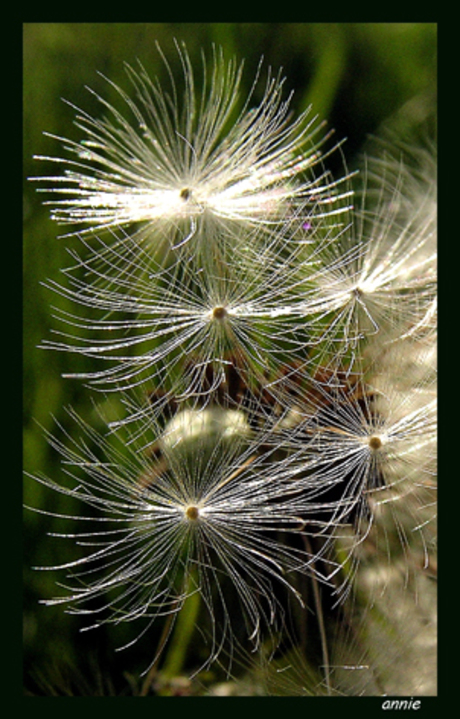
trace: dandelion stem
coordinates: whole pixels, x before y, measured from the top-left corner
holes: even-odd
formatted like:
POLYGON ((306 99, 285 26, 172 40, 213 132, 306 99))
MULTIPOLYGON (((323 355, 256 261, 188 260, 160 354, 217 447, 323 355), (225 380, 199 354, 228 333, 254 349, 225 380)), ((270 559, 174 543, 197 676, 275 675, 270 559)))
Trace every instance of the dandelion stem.
POLYGON ((166 656, 164 664, 162 668, 162 674, 167 680, 178 676, 182 672, 188 649, 196 624, 197 617, 201 604, 199 592, 193 590, 190 594, 181 610, 174 633, 170 647, 166 656))
MULTIPOLYGON (((322 663, 324 671, 327 693, 329 695, 331 695, 330 675, 330 667, 326 634, 319 590, 318 583, 316 576, 312 573, 312 584, 314 600, 317 614, 318 627, 320 635, 322 651, 322 663)), ((304 536, 304 542, 307 551, 311 554, 312 550, 309 538, 304 536)))
POLYGON ((146 696, 149 694, 151 686, 157 674, 159 660, 166 644, 172 628, 172 624, 177 615, 171 613, 165 622, 155 658, 144 680, 139 696, 146 696))

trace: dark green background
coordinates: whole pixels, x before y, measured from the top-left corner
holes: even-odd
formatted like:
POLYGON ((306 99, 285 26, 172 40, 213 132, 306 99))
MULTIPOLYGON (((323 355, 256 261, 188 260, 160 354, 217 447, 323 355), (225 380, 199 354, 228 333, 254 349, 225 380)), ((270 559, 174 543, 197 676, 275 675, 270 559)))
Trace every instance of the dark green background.
MULTIPOLYGON (((173 66, 176 60, 173 38, 186 41, 190 57, 199 65, 201 48, 207 51, 212 43, 223 45, 226 55, 246 60, 244 79, 248 90, 261 56, 275 71, 281 66, 286 76, 286 93, 294 89, 293 110, 299 112, 312 103, 314 113, 328 120, 339 138, 346 137, 345 154, 351 166, 370 133, 377 133, 381 124, 414 97, 434 100, 436 93, 436 25, 415 23, 351 24, 196 23, 146 24, 29 23, 24 25, 24 362, 24 460, 26 470, 58 478, 60 469, 36 422, 52 430, 54 417, 67 424, 63 408, 70 404, 91 422, 94 418, 90 393, 78 381, 61 379, 61 373, 91 368, 85 359, 36 349, 37 345, 50 334, 53 323, 50 305, 58 300, 39 283, 59 276, 59 269, 69 263, 66 251, 69 241, 56 238, 60 231, 51 221, 29 177, 45 172, 42 164, 31 160, 34 154, 59 154, 59 144, 43 135, 44 131, 76 139, 80 136, 73 124, 74 111, 61 101, 61 97, 90 112, 100 112, 98 104, 83 86, 87 85, 111 101, 110 90, 97 71, 129 90, 123 63, 135 64, 137 57, 152 75, 165 73, 154 44, 157 40, 173 66)), ((62 522, 26 511, 24 521, 24 653, 26 674, 68 662, 86 672, 87 657, 97 649, 98 660, 120 683, 123 671, 135 673, 145 665, 146 649, 114 655, 112 648, 129 637, 129 628, 79 635, 79 621, 59 608, 40 607, 37 600, 54 595, 55 574, 31 571, 33 565, 59 563, 73 558, 72 543, 46 537, 46 531, 60 529, 62 522)), ((24 483, 25 503, 58 511, 74 508, 27 478, 24 483)))

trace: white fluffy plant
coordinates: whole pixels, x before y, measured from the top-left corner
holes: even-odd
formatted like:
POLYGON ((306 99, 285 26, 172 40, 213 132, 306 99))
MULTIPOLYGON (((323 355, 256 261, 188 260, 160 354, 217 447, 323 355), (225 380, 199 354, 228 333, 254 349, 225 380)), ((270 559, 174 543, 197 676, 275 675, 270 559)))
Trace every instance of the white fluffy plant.
POLYGON ((127 69, 134 91, 134 100, 118 87, 125 111, 124 115, 101 98, 107 118, 95 119, 80 111, 77 124, 86 136, 79 143, 60 138, 70 157, 39 157, 64 167, 64 175, 34 178, 50 185, 45 191, 54 194, 52 217, 79 237, 84 251, 72 250, 73 264, 65 270, 66 284, 52 283, 52 288, 85 309, 82 314, 56 311, 61 323, 56 339, 44 345, 100 359, 99 368, 84 375, 94 387, 115 391, 149 383, 168 395, 201 394, 204 374, 211 367, 217 383, 222 383, 230 357, 246 380, 272 383, 296 363, 303 365, 308 361, 311 339, 326 310, 316 300, 316 276, 323 271, 321 253, 347 227, 351 193, 347 171, 337 180, 325 169, 324 160, 332 151, 339 151, 340 143, 326 149, 330 136, 307 110, 294 120, 290 118, 290 98, 282 100, 284 80, 269 71, 261 101, 255 104, 260 68, 248 97, 241 103, 239 91, 243 67, 225 59, 221 50, 214 48, 211 62, 203 58, 202 73, 198 82, 185 47, 175 43, 183 74, 181 92, 164 55, 163 59, 170 81, 169 93, 143 70, 127 69), (183 363, 192 360, 195 368, 187 373, 183 363))
POLYGON ((142 66, 137 71, 127 64, 126 69, 132 85, 133 97, 108 81, 122 100, 123 112, 96 95, 106 114, 103 119, 93 118, 79 108, 76 124, 85 136, 78 142, 57 137, 69 154, 64 157, 41 156, 37 159, 56 162, 65 173, 36 179, 49 185, 45 190, 56 196, 51 202, 54 220, 67 226, 70 233, 125 228, 157 246, 166 238, 168 246, 178 247, 193 239, 193 244, 221 242, 220 231, 241 223, 266 225, 278 221, 289 210, 308 201, 322 208, 321 214, 333 215, 341 196, 337 184, 323 168, 321 158, 337 148, 322 149, 330 136, 307 110, 290 122, 290 97, 283 99, 283 78, 268 73, 261 100, 256 104, 255 97, 260 68, 248 97, 241 99, 242 64, 225 60, 222 49, 214 48, 211 61, 203 56, 202 71, 199 75, 193 68, 185 46, 175 43, 182 71, 181 90, 167 60, 157 45, 171 83, 167 91, 158 79, 151 79, 142 66))
POLYGON ((423 326, 435 324, 437 307, 437 202, 436 153, 433 147, 423 150, 407 148, 404 153, 388 143, 378 143, 379 154, 365 157, 362 170, 363 188, 356 196, 352 222, 337 236, 335 241, 325 245, 322 253, 323 271, 317 275, 316 297, 318 310, 322 309, 329 321, 322 327, 318 342, 323 354, 332 356, 343 353, 345 361, 361 354, 367 343, 376 339, 376 346, 382 347, 402 335, 423 331, 423 326))
MULTIPOLYGON (((314 518, 318 509, 317 488, 311 483, 296 482, 299 468, 264 445, 264 433, 253 434, 244 413, 215 406, 204 410, 183 409, 162 429, 153 419, 141 439, 149 444, 150 452, 128 433, 113 441, 94 431, 74 413, 71 435, 61 428, 61 439, 50 435, 48 440, 61 457, 67 484, 36 475, 37 482, 90 508, 88 514, 66 517, 78 526, 70 532, 53 535, 74 540, 83 550, 77 558, 59 566, 39 568, 67 573, 61 584, 66 593, 45 601, 46 605, 65 604, 70 612, 89 618, 84 629, 97 628, 105 623, 131 622, 141 626, 132 643, 163 621, 171 634, 174 623, 187 602, 195 601, 198 625, 203 635, 203 668, 220 659, 229 661, 239 642, 256 650, 269 637, 276 639, 282 627, 289 597, 303 607, 304 601, 298 587, 298 577, 314 576, 316 582, 327 583, 339 566, 327 557, 320 568, 307 538, 315 529, 314 518)), ((151 659, 153 667, 159 658, 153 651, 151 659)))
MULTIPOLYGON (((235 242, 237 251, 210 246, 203 252, 192 253, 185 262, 181 253, 167 263, 155 261, 145 248, 138 248, 129 235, 124 236, 123 259, 129 251, 132 265, 121 271, 119 244, 115 247, 93 237, 89 259, 74 252, 75 264, 64 271, 66 283, 48 283, 52 290, 73 302, 76 312, 55 310, 60 329, 53 330, 56 339, 43 342, 44 347, 86 356, 95 360, 95 370, 80 376, 97 389, 116 391, 140 387, 142 391, 161 390, 154 401, 198 398, 225 385, 229 366, 236 370, 242 382, 252 389, 262 387, 279 398, 294 369, 309 367, 310 375, 319 362, 333 359, 338 350, 336 341, 331 352, 326 353, 330 331, 327 324, 331 309, 320 296, 324 270, 324 256, 330 244, 338 242, 339 230, 326 230, 312 211, 307 220, 296 213, 273 230, 240 226, 229 235, 222 231, 219 235, 224 244, 235 242), (135 266, 136 279, 131 275, 135 266)), ((333 267, 345 265, 348 258, 337 258, 333 267)), ((326 271, 334 271, 330 263, 326 271)))
POLYGON ((182 70, 181 90, 164 55, 170 91, 140 69, 127 68, 135 97, 114 86, 126 112, 122 113, 99 97, 107 117, 98 120, 79 110, 77 125, 85 135, 81 143, 61 139, 70 154, 65 158, 40 157, 64 167, 64 174, 42 178, 54 196, 51 215, 81 242, 62 283, 50 282, 52 289, 75 304, 75 312, 55 310, 62 327, 45 347, 83 355, 94 362, 94 369, 80 376, 94 388, 116 393, 128 412, 110 425, 115 435, 105 437, 72 414, 84 438, 64 433, 62 441, 49 436, 70 478, 70 485, 36 475, 43 485, 91 506, 89 530, 65 534, 87 549, 80 557, 53 568, 70 572, 67 594, 48 601, 94 617, 93 625, 145 620, 142 636, 162 624, 163 636, 151 659, 154 672, 176 617, 188 614, 198 623, 207 652, 203 667, 233 654, 238 644, 265 651, 268 637, 274 645, 284 637, 286 615, 293 609, 302 638, 307 614, 315 615, 316 647, 298 646, 322 678, 320 694, 336 692, 329 658, 333 635, 324 619, 347 615, 365 548, 374 543, 382 560, 392 556, 394 534, 407 549, 416 534, 427 566, 433 545, 436 423, 436 196, 424 163, 418 175, 386 156, 368 162, 366 190, 353 210, 350 173, 335 180, 325 167, 328 137, 306 112, 290 122, 290 99, 282 100, 283 81, 269 73, 260 103, 252 107, 258 89, 259 73, 246 100, 238 100, 242 69, 216 49, 197 77, 184 46, 175 45, 182 70))

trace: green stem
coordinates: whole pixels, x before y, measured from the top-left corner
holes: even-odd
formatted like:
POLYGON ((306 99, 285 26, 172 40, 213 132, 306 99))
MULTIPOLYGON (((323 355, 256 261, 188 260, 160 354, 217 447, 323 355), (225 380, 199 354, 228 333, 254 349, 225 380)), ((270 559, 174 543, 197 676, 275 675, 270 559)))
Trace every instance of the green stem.
POLYGON ((139 696, 147 696, 149 693, 151 685, 157 673, 159 660, 168 638, 172 627, 172 623, 176 616, 175 613, 171 613, 165 623, 158 647, 156 656, 147 674, 139 694, 139 696))
MULTIPOLYGON (((194 631, 201 602, 200 591, 193 591, 186 600, 178 616, 170 646, 168 650, 162 670, 162 675, 166 678, 172 678, 177 676, 182 672, 186 657, 186 654, 194 631)), ((189 579, 189 584, 197 585, 195 581, 189 579)))

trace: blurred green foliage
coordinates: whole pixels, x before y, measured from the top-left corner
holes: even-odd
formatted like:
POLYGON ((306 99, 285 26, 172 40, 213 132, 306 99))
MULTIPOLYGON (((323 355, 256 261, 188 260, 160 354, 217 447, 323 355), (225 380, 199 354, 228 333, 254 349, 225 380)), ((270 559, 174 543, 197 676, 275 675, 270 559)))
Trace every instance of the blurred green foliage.
MULTIPOLYGON (((35 154, 53 155, 61 152, 57 143, 43 132, 78 139, 78 130, 73 126, 74 112, 61 98, 91 113, 100 113, 100 107, 85 85, 113 102, 115 93, 98 72, 129 91, 123 63, 135 64, 138 58, 149 73, 164 76, 165 71, 155 47, 156 40, 173 66, 177 59, 172 39, 185 40, 190 56, 199 66, 201 49, 208 50, 213 42, 224 47, 226 55, 245 59, 244 81, 249 89, 261 56, 276 72, 281 66, 286 77, 286 93, 294 89, 293 110, 298 113, 311 103, 314 113, 327 120, 339 139, 347 137, 344 152, 351 163, 370 133, 377 132, 381 123, 414 97, 434 99, 436 91, 436 25, 415 23, 348 24, 196 23, 145 24, 29 23, 24 25, 24 268, 24 458, 26 470, 54 477, 61 471, 38 426, 52 430, 55 418, 66 426, 65 407, 71 405, 92 424, 95 416, 89 391, 77 380, 62 380, 61 373, 90 369, 87 359, 36 349, 53 329, 52 308, 57 298, 39 283, 49 279, 58 279, 60 269, 71 263, 66 248, 73 243, 56 237, 60 234, 29 177, 45 172, 41 164, 32 159, 35 154)), ((129 627, 116 628, 113 636, 108 630, 79 634, 79 622, 60 607, 48 608, 38 605, 38 599, 53 597, 56 578, 53 572, 35 572, 31 566, 64 562, 74 556, 73 544, 46 537, 46 530, 58 531, 62 521, 26 511, 24 521, 24 652, 26 673, 47 671, 48 666, 62 667, 67 662, 84 669, 86 656, 97 650, 99 661, 110 668, 112 677, 144 668, 149 656, 136 655, 136 646, 127 653, 113 654, 114 646, 130 638, 129 627)), ((80 509, 25 477, 24 494, 26 504, 63 513, 80 509)))

